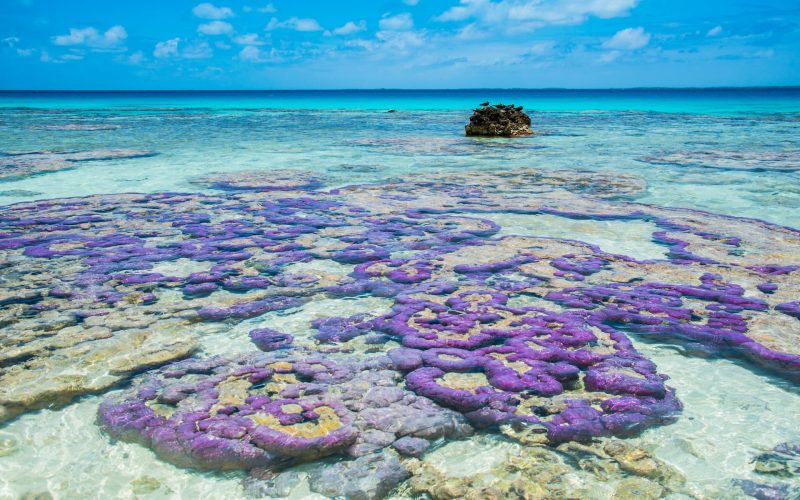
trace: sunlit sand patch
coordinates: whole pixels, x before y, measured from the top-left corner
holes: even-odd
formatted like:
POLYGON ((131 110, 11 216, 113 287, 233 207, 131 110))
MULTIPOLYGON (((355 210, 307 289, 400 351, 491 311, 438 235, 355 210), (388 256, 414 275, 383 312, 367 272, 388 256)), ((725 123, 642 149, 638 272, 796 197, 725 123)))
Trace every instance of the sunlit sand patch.
POLYGON ((498 213, 482 213, 481 216, 491 219, 502 227, 498 236, 518 235, 572 239, 579 234, 581 240, 598 246, 608 253, 625 255, 639 260, 664 259, 666 255, 665 248, 652 242, 652 233, 659 229, 653 224, 640 221, 618 221, 578 220, 546 214, 533 215, 498 213))

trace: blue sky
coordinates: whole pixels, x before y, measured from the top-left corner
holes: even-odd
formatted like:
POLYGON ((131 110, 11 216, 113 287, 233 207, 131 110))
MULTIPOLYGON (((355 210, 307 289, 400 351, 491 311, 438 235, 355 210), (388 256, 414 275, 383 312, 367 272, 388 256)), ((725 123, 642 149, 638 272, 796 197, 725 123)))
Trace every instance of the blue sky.
POLYGON ((0 89, 285 89, 340 88, 598 87, 800 85, 800 0, 307 0, 216 0, 212 2, 173 0, 4 0, 0 15, 0 89))

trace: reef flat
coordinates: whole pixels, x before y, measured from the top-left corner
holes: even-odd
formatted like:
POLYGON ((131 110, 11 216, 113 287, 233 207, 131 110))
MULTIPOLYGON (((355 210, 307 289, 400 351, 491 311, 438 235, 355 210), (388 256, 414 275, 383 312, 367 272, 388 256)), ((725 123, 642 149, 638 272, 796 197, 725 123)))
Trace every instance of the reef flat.
POLYGON ((100 150, 68 151, 4 152, 0 152, 0 181, 16 180, 27 177, 75 168, 82 162, 149 157, 158 154, 152 151, 135 149, 101 149, 100 150))
MULTIPOLYGON (((186 468, 251 471, 251 489, 258 490, 287 467, 328 457, 348 458, 341 466, 352 479, 336 491, 329 476, 313 476, 310 488, 328 495, 367 490, 367 498, 381 497, 412 475, 404 487, 442 499, 476 495, 487 487, 478 480, 449 484, 416 457, 475 432, 501 434, 525 446, 507 459, 519 474, 555 476, 566 455, 599 473, 602 465, 629 488, 654 497, 681 489, 682 482, 671 468, 620 440, 679 417, 681 402, 664 373, 633 346, 632 337, 679 346, 686 354, 730 358, 753 370, 766 370, 793 383, 800 379, 800 231, 762 221, 624 201, 646 188, 637 176, 607 172, 510 170, 425 174, 387 184, 326 188, 326 178, 302 171, 225 173, 197 179, 194 184, 216 192, 103 195, 25 203, 5 207, 0 218, 0 306, 4 311, 0 344, 0 421, 134 381, 132 386, 110 396, 100 405, 98 423, 112 437, 152 448, 162 459, 186 468), (252 346, 239 356, 199 356, 203 324, 230 325, 274 313, 287 313, 317 301, 380 298, 391 303, 390 312, 367 312, 313 321, 314 335, 300 337, 265 328, 251 331, 252 346), (502 214, 652 225, 650 240, 664 249, 664 259, 642 259, 611 253, 589 242, 532 234, 502 235, 502 214), (368 481, 365 470, 383 470, 368 481)), ((568 485, 541 481, 550 496, 568 492, 568 485)), ((496 487, 501 497, 522 488, 512 481, 496 487)))

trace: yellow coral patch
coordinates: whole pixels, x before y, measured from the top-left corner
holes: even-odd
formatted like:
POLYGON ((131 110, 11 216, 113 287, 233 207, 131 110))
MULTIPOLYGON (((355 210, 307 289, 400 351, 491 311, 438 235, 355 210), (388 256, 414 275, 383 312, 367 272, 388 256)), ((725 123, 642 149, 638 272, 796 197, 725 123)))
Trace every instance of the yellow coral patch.
POLYGON ((470 392, 474 394, 478 388, 490 385, 488 380, 483 373, 448 373, 438 379, 439 385, 455 390, 461 390, 470 392))
MULTIPOLYGON (((248 417, 258 425, 265 426, 294 437, 309 438, 323 437, 333 431, 342 427, 342 423, 338 416, 333 408, 326 406, 321 406, 313 410, 320 416, 317 419, 296 424, 282 425, 276 417, 270 414, 258 413, 248 417)), ((296 405, 284 405, 287 406, 298 406, 296 405)))
POLYGON ((281 361, 269 364, 268 367, 274 370, 290 371, 293 368, 291 362, 281 361))
POLYGON ((521 361, 508 361, 508 354, 496 353, 490 353, 489 356, 501 362, 505 366, 512 369, 518 373, 522 374, 526 373, 531 370, 531 366, 521 361))
POLYGON ((294 374, 290 373, 288 374, 276 374, 272 376, 272 380, 277 383, 288 384, 295 384, 300 382, 294 374))
POLYGON ((69 242, 65 243, 54 244, 50 246, 50 250, 57 252, 62 251, 66 251, 83 248, 84 246, 82 242, 69 242))
POLYGON ((159 403, 155 400, 145 401, 145 405, 149 407, 156 415, 161 416, 166 418, 170 418, 175 412, 175 408, 159 403))
POLYGON ((463 300, 469 303, 475 303, 488 302, 492 300, 492 296, 487 294, 474 294, 466 296, 463 300))
POLYGON ((249 396, 248 391, 253 384, 247 380, 236 377, 231 377, 218 384, 217 388, 219 395, 218 402, 211 407, 210 412, 212 416, 216 414, 219 409, 229 406, 241 405, 245 403, 246 398, 249 396))

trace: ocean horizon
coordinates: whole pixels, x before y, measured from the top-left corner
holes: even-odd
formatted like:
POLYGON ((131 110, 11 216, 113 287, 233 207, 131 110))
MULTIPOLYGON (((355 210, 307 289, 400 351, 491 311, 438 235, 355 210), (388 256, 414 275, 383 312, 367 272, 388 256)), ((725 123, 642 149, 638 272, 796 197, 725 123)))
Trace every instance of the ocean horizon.
POLYGON ((260 107, 279 109, 358 109, 373 110, 402 109, 406 110, 469 109, 482 101, 518 103, 526 105, 531 110, 573 111, 589 109, 700 113, 795 112, 800 110, 800 87, 727 87, 719 88, 541 89, 352 89, 330 90, 42 90, 0 90, 0 106, 41 108, 73 106, 79 108, 103 107, 120 108, 144 105, 151 106, 203 107, 237 109, 260 107))

